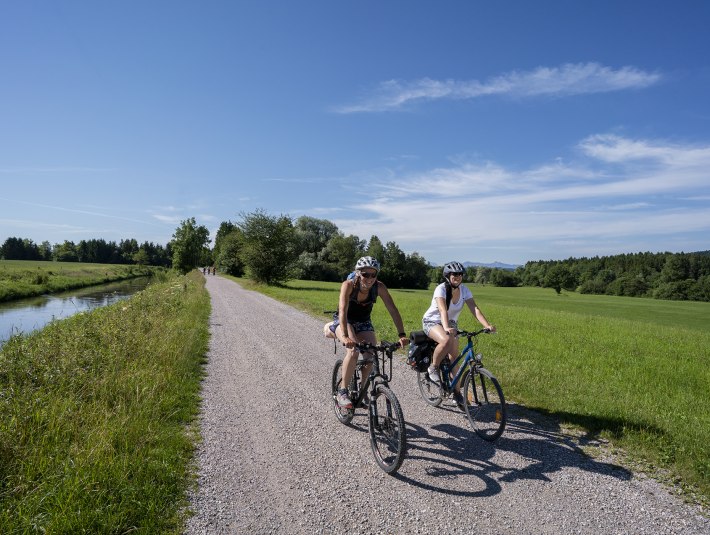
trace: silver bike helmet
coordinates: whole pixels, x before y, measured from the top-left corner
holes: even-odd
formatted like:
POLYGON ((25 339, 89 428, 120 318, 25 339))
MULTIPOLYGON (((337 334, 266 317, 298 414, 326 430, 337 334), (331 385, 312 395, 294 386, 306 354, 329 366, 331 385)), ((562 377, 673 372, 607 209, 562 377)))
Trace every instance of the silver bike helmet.
POLYGON ((443 271, 443 275, 446 279, 451 273, 465 273, 465 268, 461 263, 454 261, 445 264, 443 271))
POLYGON ((354 269, 359 270, 365 268, 372 268, 379 272, 380 268, 380 263, 374 258, 370 256, 366 256, 359 258, 354 269))

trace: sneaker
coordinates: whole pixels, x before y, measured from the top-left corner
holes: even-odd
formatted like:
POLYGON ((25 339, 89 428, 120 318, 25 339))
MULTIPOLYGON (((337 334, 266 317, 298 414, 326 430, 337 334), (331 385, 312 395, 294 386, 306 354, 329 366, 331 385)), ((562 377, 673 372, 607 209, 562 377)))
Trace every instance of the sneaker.
POLYGON ((463 397, 461 393, 457 391, 453 391, 453 397, 458 407, 462 410, 464 410, 464 401, 463 397))
POLYGON ((339 389, 337 396, 337 401, 339 408, 344 409, 353 409, 353 404, 349 397, 347 389, 339 389))
POLYGON ((428 371, 429 379, 433 382, 438 383, 442 382, 441 381, 438 369, 429 366, 428 371))

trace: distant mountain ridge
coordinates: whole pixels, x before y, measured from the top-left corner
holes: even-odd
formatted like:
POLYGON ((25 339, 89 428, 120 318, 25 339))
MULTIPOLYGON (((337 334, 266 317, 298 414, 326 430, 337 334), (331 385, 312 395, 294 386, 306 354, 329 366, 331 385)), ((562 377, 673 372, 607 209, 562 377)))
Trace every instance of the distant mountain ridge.
POLYGON ((507 264, 496 261, 492 263, 488 263, 472 262, 468 261, 462 263, 466 267, 483 267, 496 268, 508 270, 514 270, 520 266, 511 264, 507 264))

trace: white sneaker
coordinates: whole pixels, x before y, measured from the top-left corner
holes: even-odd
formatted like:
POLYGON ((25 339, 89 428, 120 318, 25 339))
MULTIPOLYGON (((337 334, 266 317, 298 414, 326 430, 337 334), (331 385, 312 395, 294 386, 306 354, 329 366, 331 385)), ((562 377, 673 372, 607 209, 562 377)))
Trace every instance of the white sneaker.
POLYGON ((440 383, 441 381, 438 369, 431 367, 428 368, 428 373, 429 377, 432 382, 440 383))

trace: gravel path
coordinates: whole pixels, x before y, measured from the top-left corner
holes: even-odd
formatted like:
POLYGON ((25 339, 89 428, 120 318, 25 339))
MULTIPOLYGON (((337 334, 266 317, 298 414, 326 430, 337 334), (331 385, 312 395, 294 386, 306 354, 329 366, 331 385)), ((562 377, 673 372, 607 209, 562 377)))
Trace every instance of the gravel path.
POLYGON ((419 396, 414 373, 399 359, 395 364, 391 386, 401 402, 407 424, 408 453, 397 475, 389 477, 377 467, 370 449, 365 412, 359 409, 351 426, 340 425, 332 412, 329 386, 334 359, 333 342, 322 337, 323 322, 223 278, 209 276, 206 283, 212 299, 211 339, 201 418, 202 444, 198 452, 199 487, 190 502, 195 514, 188 522, 186 534, 241 533, 358 533, 466 533, 567 534, 571 533, 710 534, 710 521, 695 507, 685 505, 655 481, 636 475, 607 459, 592 459, 583 453, 578 442, 535 416, 513 406, 505 434, 493 446, 475 437, 463 415, 454 406, 428 407, 419 396))

